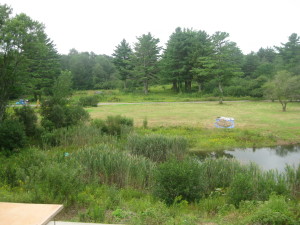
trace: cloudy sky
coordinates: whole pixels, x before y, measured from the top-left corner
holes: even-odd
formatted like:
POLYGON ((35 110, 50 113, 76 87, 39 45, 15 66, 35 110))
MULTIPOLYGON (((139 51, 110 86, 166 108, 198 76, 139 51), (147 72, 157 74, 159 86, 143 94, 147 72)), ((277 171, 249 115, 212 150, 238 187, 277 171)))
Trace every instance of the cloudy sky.
POLYGON ((174 0, 70 0, 2 0, 0 4, 7 4, 11 6, 15 13, 25 13, 33 19, 45 24, 47 34, 54 42, 59 53, 67 54, 72 47, 80 51, 92 51, 98 54, 111 54, 124 37, 131 44, 136 42, 136 37, 149 32, 161 41, 163 47, 177 26, 199 30, 203 30, 210 34, 220 30, 230 33, 230 40, 235 42, 245 54, 256 51, 261 47, 270 47, 287 42, 289 36, 293 33, 300 35, 299 14, 300 0, 174 0))

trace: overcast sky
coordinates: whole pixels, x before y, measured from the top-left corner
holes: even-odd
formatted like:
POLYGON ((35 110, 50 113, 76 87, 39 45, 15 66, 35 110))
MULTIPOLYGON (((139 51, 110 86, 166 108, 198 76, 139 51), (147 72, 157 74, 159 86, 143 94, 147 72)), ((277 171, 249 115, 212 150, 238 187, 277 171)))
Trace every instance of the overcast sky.
POLYGON ((80 51, 92 51, 98 54, 111 54, 124 37, 131 45, 136 41, 136 37, 149 32, 161 41, 163 47, 176 27, 189 28, 206 31, 210 35, 217 31, 224 31, 230 33, 230 40, 235 42, 245 54, 258 51, 260 47, 270 47, 277 46, 288 41, 288 37, 293 33, 300 35, 300 20, 299 16, 300 0, 175 0, 59 0, 2 0, 0 4, 7 4, 11 6, 15 13, 25 13, 33 19, 45 24, 47 34, 55 44, 59 53, 67 54, 72 47, 80 51))

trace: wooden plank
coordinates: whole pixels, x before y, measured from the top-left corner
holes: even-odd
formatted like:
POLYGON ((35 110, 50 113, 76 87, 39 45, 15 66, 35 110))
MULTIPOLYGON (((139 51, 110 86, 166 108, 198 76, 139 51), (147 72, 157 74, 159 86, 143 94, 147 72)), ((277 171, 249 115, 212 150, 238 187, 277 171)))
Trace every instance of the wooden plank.
POLYGON ((0 225, 45 225, 59 213, 62 209, 64 205, 48 204, 36 204, 16 203, 0 202, 0 225))

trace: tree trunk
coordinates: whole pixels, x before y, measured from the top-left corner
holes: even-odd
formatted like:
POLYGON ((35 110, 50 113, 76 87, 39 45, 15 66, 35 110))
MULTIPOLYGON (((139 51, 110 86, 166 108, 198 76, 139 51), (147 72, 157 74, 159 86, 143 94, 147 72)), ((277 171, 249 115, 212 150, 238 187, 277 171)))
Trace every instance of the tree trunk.
POLYGON ((1 101, 0 104, 0 123, 2 121, 6 110, 6 103, 7 102, 3 101, 0 100, 1 101))
POLYGON ((191 91, 191 81, 185 81, 185 91, 187 92, 191 91))
POLYGON ((223 104, 223 90, 221 82, 219 82, 219 89, 220 93, 219 100, 219 104, 223 104))
POLYGON ((178 85, 176 80, 173 80, 172 85, 172 90, 176 92, 178 92, 178 85))
POLYGON ((282 111, 285 112, 286 112, 286 107, 288 102, 280 100, 279 100, 282 106, 282 111))
POLYGON ((123 85, 125 91, 127 88, 127 80, 125 79, 123 83, 124 87, 123 85))
POLYGON ((146 80, 148 79, 144 80, 144 94, 147 95, 148 93, 148 80, 146 80))
POLYGON ((201 82, 197 82, 198 84, 198 93, 201 93, 202 91, 202 87, 201 82))

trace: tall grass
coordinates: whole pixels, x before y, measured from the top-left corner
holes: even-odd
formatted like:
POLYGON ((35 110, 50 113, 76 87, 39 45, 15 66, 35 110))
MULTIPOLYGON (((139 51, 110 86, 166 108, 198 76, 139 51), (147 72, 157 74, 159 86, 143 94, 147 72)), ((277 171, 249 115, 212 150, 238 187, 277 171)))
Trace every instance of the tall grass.
POLYGON ((180 159, 184 157, 188 150, 188 144, 186 139, 181 137, 176 136, 170 137, 172 136, 166 136, 157 134, 151 135, 140 135, 134 134, 128 137, 128 148, 131 153, 135 155, 141 155, 146 157, 156 162, 162 162, 173 157, 180 159))
POLYGON ((131 155, 124 152, 120 152, 116 150, 112 149, 105 145, 98 145, 100 146, 89 148, 85 148, 78 151, 71 156, 84 168, 84 178, 88 180, 85 182, 96 182, 98 183, 115 185, 119 187, 125 187, 129 186, 137 188, 146 188, 149 186, 149 182, 151 182, 152 171, 155 165, 149 160, 145 158, 131 155))
POLYGON ((68 147, 73 146, 80 147, 88 145, 92 145, 97 143, 101 143, 104 138, 100 130, 95 127, 82 124, 83 125, 64 128, 62 128, 56 129, 52 131, 47 132, 42 135, 42 144, 43 148, 48 148, 48 149, 54 146, 59 146, 67 148, 68 147))

